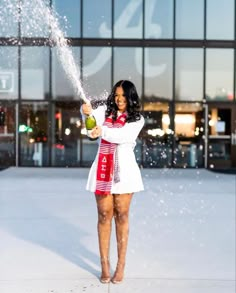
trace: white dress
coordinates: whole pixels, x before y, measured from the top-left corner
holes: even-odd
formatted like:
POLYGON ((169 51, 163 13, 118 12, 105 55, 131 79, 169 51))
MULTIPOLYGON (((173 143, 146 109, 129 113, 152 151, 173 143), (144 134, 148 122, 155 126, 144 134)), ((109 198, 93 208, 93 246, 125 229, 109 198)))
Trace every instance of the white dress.
MULTIPOLYGON (((136 140, 139 133, 144 125, 144 119, 142 115, 140 120, 135 122, 127 123, 121 128, 108 128, 107 126, 103 126, 102 125, 105 119, 105 114, 106 106, 100 106, 92 112, 97 122, 97 125, 102 126, 102 135, 101 138, 102 138, 109 142, 117 144, 116 153, 119 166, 119 175, 120 181, 115 183, 113 180, 112 185, 111 194, 117 194, 132 193, 140 191, 144 189, 141 175, 139 167, 137 164, 134 152, 134 148, 136 144, 136 140)), ((98 156, 98 152, 96 157, 91 167, 88 178, 87 182, 86 189, 94 193, 96 189, 96 179, 98 156)))

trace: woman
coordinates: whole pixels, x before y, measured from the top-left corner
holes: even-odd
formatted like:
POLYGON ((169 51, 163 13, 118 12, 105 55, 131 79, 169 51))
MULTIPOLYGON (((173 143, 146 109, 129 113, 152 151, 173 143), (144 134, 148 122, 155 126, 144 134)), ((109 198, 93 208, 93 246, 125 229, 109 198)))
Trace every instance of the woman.
POLYGON ((139 168, 136 162, 134 152, 135 142, 144 124, 144 119, 140 112, 140 101, 135 86, 131 81, 125 80, 121 80, 115 84, 105 104, 100 106, 96 109, 92 110, 91 105, 85 104, 82 107, 82 112, 87 115, 92 113, 96 119, 97 125, 90 134, 91 138, 95 138, 100 137, 99 149, 96 157, 90 170, 86 189, 95 193, 98 213, 98 230, 99 246, 101 261, 101 267, 102 271, 100 279, 101 283, 108 283, 111 281, 115 284, 119 283, 123 280, 128 239, 129 227, 129 209, 133 193, 143 190, 143 184, 139 168), (110 269, 109 254, 111 230, 113 216, 115 221, 117 245, 118 260, 115 272, 112 278, 110 278, 110 269))

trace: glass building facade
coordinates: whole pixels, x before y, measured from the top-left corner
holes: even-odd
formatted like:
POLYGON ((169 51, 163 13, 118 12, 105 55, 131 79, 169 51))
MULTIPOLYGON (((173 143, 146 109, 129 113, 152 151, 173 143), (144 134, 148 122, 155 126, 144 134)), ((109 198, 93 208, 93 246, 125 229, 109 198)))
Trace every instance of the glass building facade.
POLYGON ((105 98, 115 82, 121 79, 129 79, 135 83, 142 102, 142 110, 146 123, 138 138, 135 153, 140 166, 151 168, 196 168, 225 169, 236 168, 236 6, 234 0, 118 0, 102 0, 98 1, 86 0, 0 0, 0 167, 14 166, 65 167, 89 167, 94 158, 97 150, 97 143, 88 139, 86 135, 80 111, 82 100, 76 90, 73 78, 80 80, 86 96, 94 100, 105 98), (60 42, 65 38, 68 51, 64 52, 60 42), (70 72, 79 74, 76 78, 71 76, 70 72), (75 69, 68 56, 75 61, 75 69))

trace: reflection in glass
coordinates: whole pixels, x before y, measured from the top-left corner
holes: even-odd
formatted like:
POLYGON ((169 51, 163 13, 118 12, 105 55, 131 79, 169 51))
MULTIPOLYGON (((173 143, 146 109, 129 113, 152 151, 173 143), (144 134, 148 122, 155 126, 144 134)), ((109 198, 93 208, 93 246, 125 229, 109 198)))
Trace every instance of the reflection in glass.
POLYGON ((19 0, 11 0, 7 6, 5 1, 1 0, 0 3, 0 37, 16 37, 18 34, 18 4, 19 0))
POLYGON ((80 37, 80 29, 81 31, 80 24, 80 13, 81 15, 80 9, 81 3, 80 5, 81 0, 72 0, 66 1, 56 0, 52 0, 52 4, 59 17, 59 21, 60 27, 64 33, 65 36, 72 37, 80 37))
MULTIPOLYGON (((63 67, 59 59, 58 58, 57 51, 54 47, 52 50, 52 93, 53 99, 68 99, 72 100, 74 99, 78 99, 78 97, 74 88, 73 87, 72 83, 67 76, 63 67)), ((72 47, 71 49, 76 65, 77 63, 78 69, 79 67, 78 72, 80 72, 80 48, 78 47, 72 47)))
POLYGON ((193 100, 199 101, 202 100, 203 92, 203 49, 180 49, 176 49, 176 83, 175 87, 176 91, 176 100, 184 100, 188 101, 193 100))
POLYGON ((209 111, 209 116, 208 114, 209 120, 209 126, 208 124, 209 130, 208 128, 209 137, 212 138, 220 136, 231 135, 231 109, 219 108, 211 108, 209 111))
POLYGON ((144 70, 145 82, 145 98, 150 101, 157 98, 169 100, 172 99, 172 83, 173 55, 173 50, 168 48, 145 48, 145 66, 144 70))
POLYGON ((22 99, 34 99, 32 100, 40 99, 42 100, 48 98, 49 92, 49 48, 41 47, 23 47, 22 50, 22 85, 21 83, 22 91, 22 99))
POLYGON ((18 48, 14 47, 9 47, 5 46, 1 47, 0 45, 0 99, 17 99, 18 97, 18 54, 18 48))
POLYGON ((110 92, 111 88, 111 47, 83 47, 83 85, 87 96, 93 99, 103 99, 107 97, 107 92, 110 92))
POLYGON ((22 103, 20 109, 20 120, 19 125, 20 149, 20 166, 48 166, 48 103, 44 102, 35 102, 33 103, 22 103))
POLYGON ((174 119, 175 125, 175 132, 174 163, 176 167, 184 167, 182 168, 191 167, 203 167, 204 134, 204 115, 203 111, 202 104, 198 103, 176 103, 175 108, 175 115, 174 119))
POLYGON ((47 16, 49 4, 50 0, 45 0, 41 1, 33 0, 34 1, 23 0, 21 4, 21 36, 26 37, 45 37, 45 38, 49 36, 49 28, 47 16))
POLYGON ((177 0, 176 3, 176 38, 185 39, 201 39, 203 38, 204 26, 203 28, 204 22, 204 0, 177 0))
POLYGON ((120 0, 118 1, 114 1, 114 19, 115 17, 114 24, 114 37, 117 38, 131 38, 129 39, 138 38, 142 38, 142 31, 143 27, 142 18, 142 0, 120 0))
POLYGON ((146 167, 166 167, 171 166, 171 155, 172 151, 171 144, 171 139, 173 132, 169 127, 170 123, 169 112, 169 103, 155 102, 150 103, 148 102, 144 102, 143 110, 143 114, 145 119, 145 124, 140 134, 141 139, 142 137, 143 151, 143 165, 146 167))
POLYGON ((52 128, 53 132, 52 141, 52 166, 79 166, 81 158, 81 137, 82 123, 80 111, 81 104, 77 102, 57 102, 53 107, 52 128))
POLYGON ((111 5, 112 1, 110 0, 99 0, 99 5, 96 5, 96 9, 92 9, 90 8, 94 6, 94 0, 87 0, 83 2, 83 37, 87 37, 106 38, 110 38, 111 36, 111 5))
POLYGON ((172 38, 173 36, 173 0, 157 0, 155 1, 144 1, 145 7, 145 38, 147 39, 151 39, 172 38))
POLYGON ((231 128, 232 113, 230 108, 213 107, 209 109, 208 118, 209 119, 208 126, 209 139, 208 148, 209 153, 208 166, 211 168, 230 168, 232 163, 231 158, 233 148, 231 144, 232 126, 231 128))
POLYGON ((114 83, 118 81, 118 80, 125 79, 131 80, 135 85, 137 89, 139 95, 141 95, 142 90, 141 86, 142 70, 142 49, 140 48, 120 48, 116 47, 114 53, 114 83))
POLYGON ((233 101, 233 79, 234 73, 233 75, 234 65, 234 54, 233 49, 207 49, 206 52, 206 100, 218 100, 233 101))
POLYGON ((0 167, 4 167, 13 166, 15 165, 15 104, 7 102, 3 101, 5 102, 0 102, 0 167))
POLYGON ((224 39, 222 40, 230 39, 230 40, 234 39, 234 32, 235 26, 234 24, 235 0, 229 0, 225 1, 219 0, 207 0, 207 6, 206 10, 207 14, 207 18, 206 22, 207 26, 206 31, 206 35, 207 39, 220 39, 218 40, 224 39))

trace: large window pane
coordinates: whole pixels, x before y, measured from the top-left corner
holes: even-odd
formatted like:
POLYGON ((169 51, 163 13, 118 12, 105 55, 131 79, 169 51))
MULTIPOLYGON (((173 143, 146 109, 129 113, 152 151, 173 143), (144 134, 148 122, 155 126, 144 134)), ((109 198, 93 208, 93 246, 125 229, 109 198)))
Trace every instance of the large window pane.
POLYGON ((174 165, 177 167, 184 167, 182 168, 191 167, 203 167, 204 140, 204 114, 202 104, 198 103, 175 103, 175 115, 174 119, 175 123, 175 136, 174 159, 174 165))
POLYGON ((81 130, 82 124, 80 112, 80 108, 81 104, 77 102, 55 102, 57 103, 52 105, 53 110, 52 125, 53 136, 52 137, 52 166, 77 166, 80 164, 81 156, 80 152, 81 138, 81 130))
POLYGON ((60 58, 61 56, 58 50, 55 48, 52 49, 52 91, 53 99, 67 99, 69 100, 78 99, 77 91, 75 83, 72 77, 75 77, 80 83, 80 47, 73 47, 69 49, 69 55, 74 64, 77 68, 77 72, 78 73, 74 72, 74 68, 73 64, 70 64, 68 60, 64 58, 62 59, 60 58), (72 71, 72 76, 71 74, 72 71))
POLYGON ((114 37, 117 38, 142 38, 142 0, 120 0, 118 1, 114 1, 114 13, 115 17, 114 24, 114 37))
POLYGON ((201 39, 203 38, 204 22, 204 1, 202 0, 177 0, 176 3, 176 38, 185 39, 201 39))
POLYGON ((16 37, 18 33, 18 5, 17 7, 18 0, 0 0, 0 37, 16 37))
POLYGON ((168 100, 172 99, 172 80, 173 72, 172 74, 173 62, 173 50, 168 48, 145 48, 145 63, 144 67, 145 85, 145 99, 149 100, 158 99, 164 99, 168 100))
POLYGON ((125 79, 131 80, 135 85, 137 89, 140 96, 142 91, 141 85, 142 71, 142 49, 140 48, 117 48, 116 46, 114 54, 114 83, 118 81, 118 80, 125 79))
POLYGON ((22 103, 20 110, 20 122, 19 126, 20 144, 20 166, 48 166, 48 104, 45 102, 41 102, 39 103, 35 102, 33 103, 22 103))
POLYGON ((155 39, 166 38, 172 38, 173 36, 173 0, 150 0, 148 1, 144 1, 145 5, 145 37, 146 39, 151 38, 155 39))
MULTIPOLYGON (((106 99, 111 90, 111 47, 83 47, 83 83, 86 94, 91 101, 106 99)), ((97 141, 93 141, 89 140, 87 136, 83 124, 83 133, 80 147, 79 151, 81 158, 81 162, 83 166, 90 166, 95 157, 97 150, 97 141)))
POLYGON ((207 0, 207 39, 234 39, 235 22, 234 21, 235 4, 235 0, 229 0, 225 1, 219 0, 207 0))
MULTIPOLYGON (((57 0, 53 0, 53 6, 55 10, 60 17, 59 16, 59 21, 61 29, 64 31, 66 36, 71 37, 80 37, 80 29, 81 31, 80 24, 80 15, 81 13, 80 8, 80 4, 81 0, 73 0, 65 1, 57 0)), ((91 8, 90 13, 92 10, 91 8)))
POLYGON ((27 37, 48 37, 49 35, 49 18, 50 20, 49 13, 49 0, 40 0, 42 1, 34 0, 22 0, 21 9, 21 32, 22 36, 27 37))
POLYGON ((203 96, 203 49, 176 49, 176 82, 175 89, 176 89, 175 96, 176 100, 184 100, 188 101, 193 100, 198 101, 202 100, 203 96))
POLYGON ((32 100, 40 99, 42 100, 47 98, 49 94, 49 48, 39 47, 29 47, 25 48, 22 48, 22 74, 21 78, 22 82, 21 86, 22 90, 22 99, 34 99, 32 100))
POLYGON ((85 91, 89 98, 96 98, 101 99, 107 96, 107 92, 110 92, 111 86, 111 47, 83 47, 83 82, 85 91))
POLYGON ((14 47, 0 47, 0 99, 17 99, 18 97, 18 48, 14 47))
POLYGON ((109 38, 111 37, 111 5, 112 1, 110 0, 99 0, 99 4, 98 6, 97 4, 95 9, 91 9, 94 5, 94 0, 87 0, 83 2, 83 37, 109 38))
POLYGON ((144 102, 143 109, 143 113, 145 120, 145 124, 140 134, 142 140, 143 150, 143 166, 148 167, 166 167, 171 166, 172 159, 172 155, 171 138, 173 133, 169 127, 170 123, 169 108, 169 103, 155 102, 150 103, 148 102, 144 102))
POLYGON ((233 100, 233 75, 234 65, 234 54, 233 49, 207 49, 206 52, 206 93, 205 95, 207 100, 223 100, 227 101, 233 100))
POLYGON ((66 167, 75 166, 83 166, 90 167, 94 159, 97 152, 97 141, 90 141, 87 136, 85 126, 82 120, 80 111, 81 103, 75 102, 63 102, 59 101, 52 105, 52 115, 53 113, 52 122, 52 129, 53 133, 52 138, 52 166, 68 166, 66 167))

